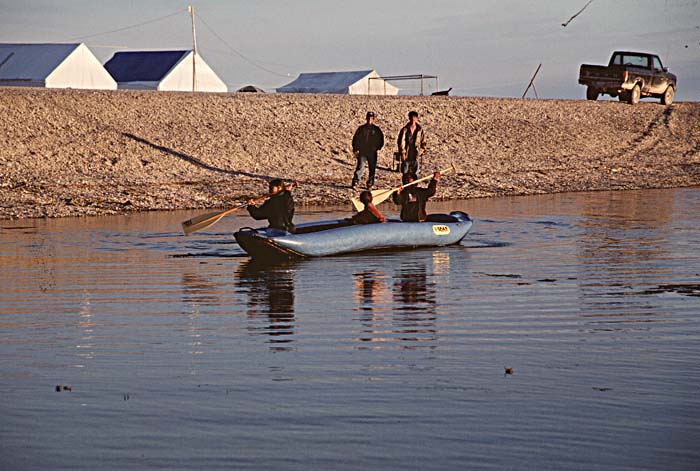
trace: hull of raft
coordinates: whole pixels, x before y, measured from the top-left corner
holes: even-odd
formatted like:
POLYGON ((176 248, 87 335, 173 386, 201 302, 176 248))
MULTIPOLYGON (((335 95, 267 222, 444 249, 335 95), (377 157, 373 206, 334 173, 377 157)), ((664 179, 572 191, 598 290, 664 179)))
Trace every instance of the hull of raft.
POLYGON ((382 224, 348 225, 348 220, 332 220, 308 223, 298 225, 295 233, 269 228, 244 228, 234 234, 239 246, 255 259, 269 260, 328 256, 375 250, 408 249, 420 247, 438 247, 459 243, 472 227, 473 221, 466 213, 456 211, 449 214, 430 214, 425 222, 411 223, 391 220, 382 224))

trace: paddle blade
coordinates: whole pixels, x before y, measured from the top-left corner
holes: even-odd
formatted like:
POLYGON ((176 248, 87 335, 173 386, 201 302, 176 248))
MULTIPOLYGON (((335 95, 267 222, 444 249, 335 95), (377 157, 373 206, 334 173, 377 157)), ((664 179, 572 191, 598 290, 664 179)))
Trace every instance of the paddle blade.
MULTIPOLYGON (((397 189, 379 189, 371 191, 372 195, 372 201, 375 206, 388 199, 391 195, 397 189)), ((359 196, 351 198, 351 201, 353 205, 358 212, 364 209, 364 204, 360 201, 359 196)))
POLYGON ((188 235, 192 233, 206 228, 214 224, 227 215, 241 208, 246 207, 246 204, 242 204, 223 211, 204 214, 183 222, 182 227, 184 234, 188 235))
POLYGON ((372 190, 373 204, 377 205, 381 203, 390 198, 393 193, 398 189, 394 188, 390 189, 372 190))
POLYGON ((201 230, 210 226, 218 222, 221 218, 225 216, 225 212, 218 212, 214 213, 210 213, 203 215, 197 217, 189 220, 182 223, 182 228, 185 235, 189 235, 194 232, 201 230))

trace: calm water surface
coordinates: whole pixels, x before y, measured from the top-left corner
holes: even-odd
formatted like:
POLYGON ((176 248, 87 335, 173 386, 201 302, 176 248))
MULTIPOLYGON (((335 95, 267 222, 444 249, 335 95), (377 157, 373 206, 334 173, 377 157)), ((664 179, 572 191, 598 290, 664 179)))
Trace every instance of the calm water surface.
MULTIPOLYGON (((432 204, 432 211, 464 210, 476 218, 472 233, 457 247, 327 258, 269 267, 253 264, 232 240, 231 231, 254 222, 244 215, 228 218, 203 233, 182 237, 179 224, 197 211, 83 219, 0 221, 0 469, 416 469, 463 469, 700 470, 700 188, 674 190, 556 195, 432 204)), ((302 210, 297 221, 341 216, 341 210, 302 210)))

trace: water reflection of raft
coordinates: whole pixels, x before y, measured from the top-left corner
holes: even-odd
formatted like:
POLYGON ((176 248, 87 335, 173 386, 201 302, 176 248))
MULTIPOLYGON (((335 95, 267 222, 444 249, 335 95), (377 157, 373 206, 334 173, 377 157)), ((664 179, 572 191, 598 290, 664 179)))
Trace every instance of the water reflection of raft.
POLYGON ((433 214, 423 223, 409 223, 391 220, 381 224, 349 225, 348 220, 331 220, 299 224, 295 233, 269 228, 244 228, 234 234, 239 245, 252 257, 258 259, 298 258, 325 256, 373 250, 444 246, 458 243, 466 236, 474 221, 466 214, 458 210, 449 214, 433 214))

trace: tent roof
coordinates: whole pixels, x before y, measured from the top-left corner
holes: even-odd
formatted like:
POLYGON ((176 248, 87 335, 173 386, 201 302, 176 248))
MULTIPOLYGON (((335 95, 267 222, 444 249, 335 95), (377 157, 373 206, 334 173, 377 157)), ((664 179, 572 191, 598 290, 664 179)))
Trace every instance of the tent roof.
POLYGON ((8 43, 0 43, 0 80, 43 80, 51 74, 80 44, 79 43, 67 44, 36 43, 32 44, 8 43))
POLYGON ((190 50, 178 50, 174 51, 150 51, 118 52, 104 65, 107 70, 117 82, 133 82, 137 81, 150 82, 156 82, 162 80, 182 58, 191 52, 190 50))
POLYGON ((332 72, 303 73, 294 81, 276 90, 280 92, 313 91, 319 93, 339 93, 347 90, 350 86, 366 77, 374 71, 372 70, 364 70, 360 71, 332 72))

